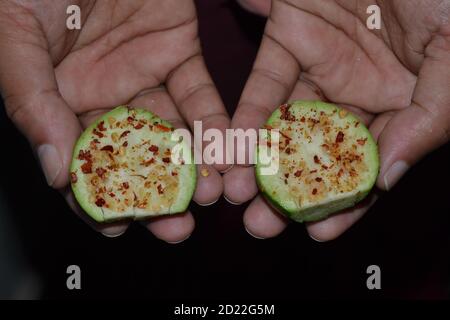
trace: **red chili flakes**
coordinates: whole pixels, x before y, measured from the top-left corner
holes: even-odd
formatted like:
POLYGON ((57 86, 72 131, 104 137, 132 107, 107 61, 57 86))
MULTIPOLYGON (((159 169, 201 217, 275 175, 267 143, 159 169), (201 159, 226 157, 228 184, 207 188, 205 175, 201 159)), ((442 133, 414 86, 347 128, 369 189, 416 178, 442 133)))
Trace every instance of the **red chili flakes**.
POLYGON ((289 173, 286 173, 284 174, 285 178, 289 178, 289 173))
POLYGON ((95 142, 93 141, 91 141, 90 144, 90 149, 97 150, 97 146, 95 142))
POLYGON ((95 128, 93 130, 93 134, 99 137, 100 138, 104 137, 104 134, 99 131, 95 128))
POLYGON ((110 192, 109 195, 111 197, 115 197, 115 194, 112 192, 110 192))
POLYGON ((127 182, 123 182, 122 185, 123 188, 125 189, 129 189, 129 183, 127 182))
POLYGON ((154 145, 151 145, 148 150, 154 153, 157 152, 158 152, 159 149, 158 146, 154 145))
POLYGON ((292 140, 292 138, 288 135, 285 133, 281 131, 278 132, 284 137, 289 140, 292 140))
POLYGON ((104 131, 108 130, 104 127, 104 121, 101 121, 97 126, 97 127, 100 131, 104 131))
POLYGON ((125 141, 122 145, 123 147, 127 147, 128 145, 128 141, 125 141))
POLYGON ((161 159, 163 160, 162 161, 165 163, 170 163, 171 161, 170 157, 165 157, 161 159))
POLYGON ((127 121, 130 123, 134 121, 135 119, 133 117, 129 116, 128 118, 127 116, 127 121))
POLYGON ((131 131, 127 130, 125 131, 120 135, 119 139, 127 136, 130 132, 131 131))
POLYGON ((315 187, 312 191, 312 194, 315 195, 317 194, 317 190, 315 187))
POLYGON ((322 180, 322 178, 320 177, 316 177, 315 181, 317 182, 321 182, 322 180))
POLYGON ((99 197, 99 199, 98 197, 95 203, 98 207, 103 207, 105 204, 106 203, 104 199, 99 197))
POLYGON ((337 176, 340 177, 342 176, 344 172, 342 168, 341 168, 338 173, 337 176))
POLYGON ((318 156, 316 154, 314 157, 314 161, 316 164, 320 164, 321 162, 318 156))
POLYGON ((79 152, 78 159, 81 160, 92 161, 92 156, 89 150, 85 151, 84 150, 80 150, 79 152))
POLYGON ((285 153, 289 155, 291 154, 291 150, 288 146, 285 150, 285 153))
POLYGON ((172 176, 176 176, 179 174, 177 172, 173 171, 171 173, 172 176))
POLYGON ((366 141, 367 141, 367 138, 363 138, 365 139, 357 139, 357 143, 362 146, 364 146, 366 141))
POLYGON ((145 201, 143 202, 138 204, 137 207, 141 209, 145 209, 147 206, 147 202, 145 201))
POLYGON ((315 170, 311 170, 310 173, 311 174, 312 173, 316 173, 317 171, 317 169, 313 169, 315 170))
POLYGON ((300 177, 302 173, 303 170, 298 170, 294 173, 295 177, 300 177))
POLYGON ((340 143, 344 141, 344 133, 341 131, 339 131, 336 137, 336 143, 340 143))
POLYGON ((170 132, 171 130, 171 128, 165 126, 160 124, 155 124, 155 126, 159 131, 166 132, 170 132))
POLYGON ((85 162, 85 163, 81 165, 81 169, 84 174, 88 174, 92 173, 92 162, 90 161, 89 161, 85 162))
POLYGON ((310 118, 307 120, 311 122, 313 127, 317 124, 320 123, 320 120, 312 118, 310 118))
POLYGON ((321 167, 325 170, 327 170, 329 167, 323 164, 322 165, 321 167))
POLYGON ((303 124, 306 120, 304 116, 300 119, 300 120, 303 124))
POLYGON ((157 186, 158 194, 163 194, 164 193, 164 189, 159 183, 157 186))
POLYGON ((291 105, 289 104, 284 104, 280 106, 281 115, 280 118, 281 120, 294 121, 296 120, 294 116, 291 113, 289 109, 290 109, 291 105))
POLYGON ((154 163, 155 163, 155 159, 153 158, 152 158, 148 160, 144 160, 141 164, 147 167, 148 166, 154 163))
POLYGON ((78 180, 78 178, 75 172, 71 172, 70 174, 71 180, 72 183, 76 183, 78 180))
POLYGON ((113 147, 110 145, 106 145, 104 146, 99 150, 104 151, 105 151, 113 153, 114 151, 113 147))
POLYGON ((337 161, 341 161, 341 155, 338 155, 336 158, 337 161))
POLYGON ((103 178, 105 173, 108 171, 100 167, 95 170, 97 174, 100 178, 103 178))
POLYGON ((138 124, 133 127, 136 129, 140 129, 144 126, 140 121, 138 124))

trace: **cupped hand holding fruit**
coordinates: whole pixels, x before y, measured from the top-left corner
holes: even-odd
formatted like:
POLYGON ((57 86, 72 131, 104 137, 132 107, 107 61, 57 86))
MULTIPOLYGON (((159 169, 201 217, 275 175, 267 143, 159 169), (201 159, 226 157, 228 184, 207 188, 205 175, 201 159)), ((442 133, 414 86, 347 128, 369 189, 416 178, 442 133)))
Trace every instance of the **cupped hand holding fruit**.
MULTIPOLYGON (((369 30, 366 26, 367 8, 371 3, 350 0, 330 1, 274 0, 256 61, 243 93, 237 110, 232 120, 232 128, 257 128, 262 126, 277 106, 287 101, 298 100, 328 100, 345 108, 357 115, 369 127, 379 146, 381 165, 377 186, 383 190, 389 190, 412 165, 428 153, 449 140, 450 122, 450 33, 450 0, 437 0, 429 2, 417 1, 379 1, 383 22, 380 30, 369 30)), ((278 214, 259 196, 254 177, 254 168, 236 166, 224 176, 225 195, 231 202, 242 203, 256 196, 245 212, 244 223, 248 231, 256 237, 266 238, 275 236, 283 230, 287 223, 286 219, 278 214)), ((307 224, 309 235, 320 241, 330 240, 340 235, 361 217, 377 198, 374 194, 359 205, 321 221, 307 224)), ((245 6, 258 13, 269 15, 270 1, 240 0, 245 6)))
MULTIPOLYGON (((162 118, 168 120, 176 127, 192 126, 194 120, 203 120, 203 128, 215 127, 223 130, 230 124, 225 110, 204 64, 197 32, 197 19, 193 1, 149 1, 28 1, 1 1, 0 10, 0 86, 8 114, 17 126, 27 137, 38 156, 49 185, 64 191, 70 203, 83 219, 87 216, 79 210, 67 186, 69 182, 69 169, 74 145, 82 130, 110 108, 127 103, 133 106, 144 106, 162 118), (70 30, 66 28, 67 6, 77 4, 81 7, 82 30, 70 30)), ((145 225, 159 238, 169 242, 177 242, 189 237, 194 227, 194 221, 190 212, 183 214, 149 220, 145 225)), ((219 197, 223 189, 221 177, 216 169, 223 170, 225 166, 208 167, 209 177, 199 176, 194 200, 202 204, 212 203, 219 197)), ((113 236, 125 231, 128 223, 122 222, 111 225, 101 225, 85 219, 95 228, 105 234, 113 236)))

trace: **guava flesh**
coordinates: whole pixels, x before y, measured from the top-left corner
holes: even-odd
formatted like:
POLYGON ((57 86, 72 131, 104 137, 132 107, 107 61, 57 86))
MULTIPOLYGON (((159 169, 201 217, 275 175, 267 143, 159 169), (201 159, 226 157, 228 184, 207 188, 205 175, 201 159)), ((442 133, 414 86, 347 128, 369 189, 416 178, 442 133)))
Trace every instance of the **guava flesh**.
POLYGON ((256 179, 259 188, 270 204, 287 216, 298 222, 322 220, 331 214, 353 206, 367 196, 375 183, 379 170, 379 161, 376 143, 368 130, 359 119, 347 111, 332 104, 316 101, 295 101, 278 107, 268 120, 265 126, 269 133, 267 139, 262 139, 257 149, 257 156, 259 160, 262 153, 266 151, 271 129, 279 129, 279 163, 277 172, 272 174, 265 174, 262 169, 268 164, 257 161, 256 168, 256 179))
POLYGON ((107 222, 125 219, 143 219, 149 217, 177 213, 185 211, 194 193, 196 182, 196 169, 192 159, 192 152, 188 146, 184 145, 189 152, 183 155, 183 159, 176 162, 172 161, 171 152, 174 145, 187 143, 171 138, 174 130, 170 123, 161 119, 147 110, 131 108, 126 106, 119 106, 101 117, 84 131, 75 145, 73 155, 70 172, 72 190, 80 206, 97 222, 107 222))

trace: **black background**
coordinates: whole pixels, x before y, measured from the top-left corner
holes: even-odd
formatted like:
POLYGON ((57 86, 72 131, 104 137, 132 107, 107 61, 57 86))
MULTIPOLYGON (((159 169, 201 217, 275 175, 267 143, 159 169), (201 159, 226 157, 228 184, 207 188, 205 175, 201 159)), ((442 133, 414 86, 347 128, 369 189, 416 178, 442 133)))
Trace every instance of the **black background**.
MULTIPOLYGON (((450 145, 441 148, 416 165, 393 190, 383 195, 363 219, 337 240, 327 243, 318 243, 310 239, 302 224, 292 224, 277 238, 263 241, 254 239, 244 231, 242 217, 245 206, 233 206, 222 199, 211 207, 205 208, 192 204, 191 209, 196 219, 196 228, 190 239, 180 245, 170 245, 158 240, 138 224, 133 224, 123 236, 113 239, 107 238, 93 231, 72 213, 59 194, 48 187, 30 148, 25 140, 9 121, 1 107, 0 188, 6 196, 16 228, 28 261, 42 279, 44 285, 43 298, 140 298, 217 299, 228 298, 277 299, 319 298, 450 298, 450 191, 448 186, 450 179, 450 145), (69 291, 66 287, 66 267, 72 264, 80 265, 82 272, 82 290, 69 291), (372 264, 380 265, 382 273, 382 290, 370 291, 366 288, 366 267, 372 264)), ((264 25, 264 20, 243 11, 232 1, 198 1, 201 39, 207 64, 230 114, 232 114, 252 65, 264 25)))

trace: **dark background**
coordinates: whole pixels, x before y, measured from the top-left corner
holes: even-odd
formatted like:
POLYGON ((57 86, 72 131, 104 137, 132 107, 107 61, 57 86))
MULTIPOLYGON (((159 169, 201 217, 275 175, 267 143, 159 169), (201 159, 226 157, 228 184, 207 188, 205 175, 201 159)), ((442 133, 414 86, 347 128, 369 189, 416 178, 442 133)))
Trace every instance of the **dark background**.
MULTIPOLYGON (((196 228, 190 239, 180 245, 170 245, 158 240, 138 224, 133 224, 122 237, 111 239, 94 232, 72 213, 58 193, 47 187, 44 177, 26 141, 9 121, 1 107, 0 132, 2 147, 0 153, 0 191, 9 208, 8 214, 16 231, 17 244, 24 252, 25 264, 34 270, 41 282, 41 298, 176 298, 186 300, 190 298, 211 299, 234 298, 275 299, 320 298, 450 298, 450 191, 448 185, 450 178, 450 144, 438 150, 412 169, 394 189, 382 197, 363 219, 337 240, 327 243, 317 243, 309 238, 303 225, 293 223, 277 238, 263 241, 254 239, 245 232, 241 221, 245 206, 233 206, 222 199, 211 207, 205 208, 192 204, 191 209, 196 219, 196 228), (372 264, 380 265, 382 273, 382 290, 370 291, 366 288, 366 267, 372 264), (82 290, 69 291, 66 287, 66 267, 72 264, 80 265, 82 273, 82 290)), ((201 37, 207 64, 230 114, 234 111, 256 54, 265 20, 243 11, 231 0, 198 0, 201 37)))

